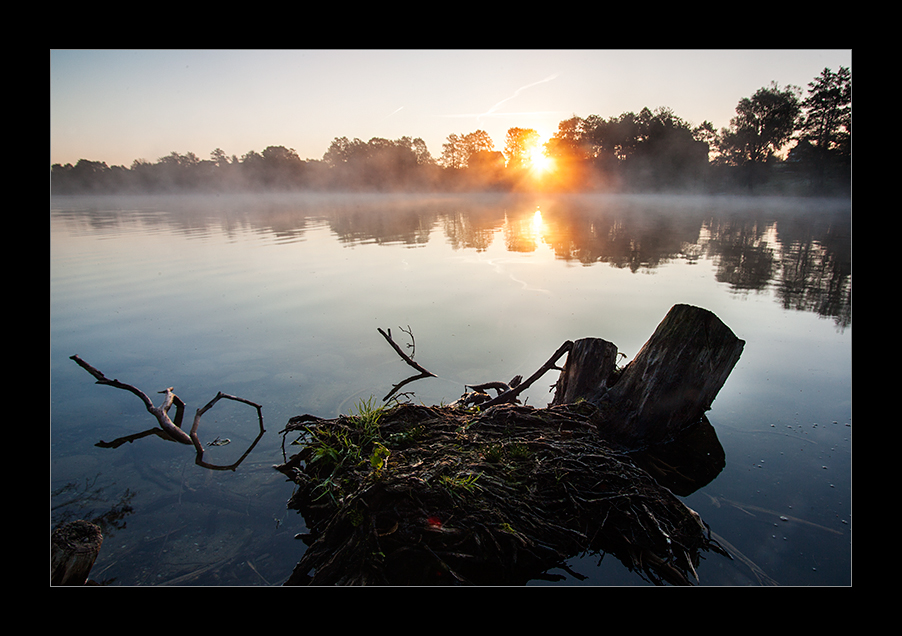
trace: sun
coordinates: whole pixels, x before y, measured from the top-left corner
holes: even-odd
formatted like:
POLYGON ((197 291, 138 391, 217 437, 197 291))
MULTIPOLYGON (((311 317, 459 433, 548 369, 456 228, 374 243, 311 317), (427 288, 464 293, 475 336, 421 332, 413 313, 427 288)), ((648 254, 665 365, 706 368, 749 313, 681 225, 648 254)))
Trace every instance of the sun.
POLYGON ((553 160, 545 154, 543 146, 541 144, 537 144, 529 151, 529 163, 533 170, 539 173, 549 172, 553 168, 553 160))

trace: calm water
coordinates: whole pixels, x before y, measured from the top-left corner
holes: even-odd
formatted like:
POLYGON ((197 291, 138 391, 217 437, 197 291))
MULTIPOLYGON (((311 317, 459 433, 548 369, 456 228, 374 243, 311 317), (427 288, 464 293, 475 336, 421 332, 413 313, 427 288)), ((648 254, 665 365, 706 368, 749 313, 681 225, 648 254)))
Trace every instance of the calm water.
MULTIPOLYGON (((411 373, 376 331, 390 327, 398 340, 409 325, 416 340, 416 360, 439 376, 407 386, 429 405, 459 398, 465 384, 529 376, 566 340, 601 336, 632 358, 673 304, 686 302, 713 310, 746 344, 743 354, 708 415, 726 452, 726 467, 714 481, 685 499, 734 555, 733 561, 708 553, 698 572, 703 585, 851 585, 851 206, 849 201, 638 197, 212 197, 53 197, 50 216, 51 524, 131 506, 108 531, 91 577, 118 585, 262 585, 283 583, 302 554, 303 518, 285 507, 293 488, 271 466, 282 461, 280 430, 291 416, 308 413, 331 418, 373 395, 378 399, 411 373), (207 470, 195 465, 193 449, 150 437, 109 450, 93 444, 148 429, 155 423, 135 395, 99 385, 68 357, 77 354, 110 377, 135 385, 158 401, 157 391, 173 385, 191 414, 221 391, 262 403, 267 433, 236 472, 207 470)), ((222 465, 234 462, 258 434, 253 408, 222 401, 201 420, 200 439, 230 438, 231 445, 209 448, 205 459, 222 465)), ((612 557, 585 556, 568 562, 585 580, 566 574, 562 585, 646 585, 612 557)), ((526 403, 543 407, 550 399, 551 374, 528 391, 526 403)))

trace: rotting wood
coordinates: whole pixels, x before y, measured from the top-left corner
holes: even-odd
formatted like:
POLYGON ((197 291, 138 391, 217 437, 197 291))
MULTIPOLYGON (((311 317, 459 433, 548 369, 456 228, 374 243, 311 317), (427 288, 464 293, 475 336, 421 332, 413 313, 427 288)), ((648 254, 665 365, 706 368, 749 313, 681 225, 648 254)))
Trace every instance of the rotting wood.
POLYGON ((616 345, 600 338, 584 338, 574 342, 557 383, 552 404, 560 404, 571 403, 602 392, 607 389, 614 375, 618 353, 616 345))
POLYGON ((745 342, 737 337, 716 315, 705 309, 679 303, 671 309, 633 360, 625 367, 616 383, 610 389, 586 397, 598 404, 611 406, 613 415, 600 434, 622 446, 638 448, 675 439, 683 429, 696 423, 710 407, 741 355, 745 342))
POLYGON ((88 583, 88 578, 104 539, 99 526, 83 520, 76 520, 54 530, 51 536, 51 585, 68 586, 80 586, 88 583))

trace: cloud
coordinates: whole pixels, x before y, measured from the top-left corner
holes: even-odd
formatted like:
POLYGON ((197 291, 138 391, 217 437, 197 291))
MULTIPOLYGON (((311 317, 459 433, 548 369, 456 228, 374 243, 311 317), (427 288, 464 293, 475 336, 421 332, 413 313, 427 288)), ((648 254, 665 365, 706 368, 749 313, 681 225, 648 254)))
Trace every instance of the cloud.
POLYGON ((502 105, 511 100, 517 97, 526 89, 545 83, 552 81, 557 78, 559 74, 554 74, 543 79, 523 86, 519 88, 511 95, 495 104, 485 112, 477 113, 467 113, 446 115, 443 117, 452 118, 474 118, 478 121, 483 118, 521 116, 552 115, 559 114, 563 111, 540 111, 518 112, 506 112, 502 113, 498 112, 502 105))
POLYGON ((383 121, 391 117, 395 114, 397 113, 405 107, 401 106, 385 117, 384 117, 382 121, 383 121))
POLYGON ((552 81, 557 78, 559 74, 554 74, 546 78, 518 88, 512 95, 498 102, 487 111, 477 116, 477 121, 483 117, 491 116, 505 103, 517 97, 525 90, 537 85, 552 81))

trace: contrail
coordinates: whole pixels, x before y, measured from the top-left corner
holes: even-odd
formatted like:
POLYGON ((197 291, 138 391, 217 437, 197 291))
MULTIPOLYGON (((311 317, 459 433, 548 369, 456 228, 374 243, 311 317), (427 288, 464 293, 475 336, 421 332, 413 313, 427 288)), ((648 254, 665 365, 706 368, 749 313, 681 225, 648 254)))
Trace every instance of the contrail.
POLYGON ((477 121, 485 116, 489 116, 500 108, 502 104, 515 98, 523 91, 531 87, 554 80, 559 74, 556 73, 542 80, 523 86, 518 89, 510 96, 498 102, 487 111, 477 116, 477 121))
POLYGON ((402 106, 397 109, 384 118, 383 121, 389 118, 404 108, 403 106, 402 106))

